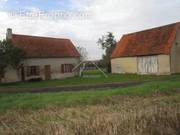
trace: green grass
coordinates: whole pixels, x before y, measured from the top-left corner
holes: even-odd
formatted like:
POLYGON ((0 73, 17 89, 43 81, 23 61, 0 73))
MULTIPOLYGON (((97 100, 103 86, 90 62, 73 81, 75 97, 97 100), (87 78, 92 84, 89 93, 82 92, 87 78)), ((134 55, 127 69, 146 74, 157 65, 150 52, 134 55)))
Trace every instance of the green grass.
MULTIPOLYGON (((96 70, 85 70, 83 71, 83 75, 98 75, 102 77, 103 77, 103 75, 101 71, 94 69, 96 70)), ((102 70, 105 72, 105 70, 103 68, 102 70)))
POLYGON ((103 102, 107 100, 110 97, 120 95, 139 95, 139 96, 143 95, 143 96, 158 92, 166 92, 171 91, 171 90, 176 88, 180 88, 180 78, 178 79, 173 79, 165 81, 158 81, 149 83, 145 83, 145 84, 133 87, 104 90, 89 91, 73 92, 52 93, 31 94, 1 94, 0 97, 0 111, 3 112, 9 109, 26 109, 28 108, 33 109, 37 109, 45 107, 51 105, 70 106, 79 105, 98 104, 99 102, 103 102))
POLYGON ((102 73, 98 70, 84 70, 83 73, 86 74, 91 74, 89 75, 93 74, 91 75, 96 74, 100 74, 102 73))
MULTIPOLYGON (((18 83, 0 84, 0 89, 15 88, 33 88, 50 87, 58 86, 75 85, 92 84, 106 83, 119 82, 136 81, 148 81, 171 80, 178 80, 176 79, 180 78, 180 74, 171 75, 171 76, 166 75, 162 76, 150 75, 144 75, 126 74, 108 74, 108 76, 110 77, 106 78, 102 76, 95 78, 87 78, 75 77, 59 80, 53 80, 37 82, 29 82, 24 83, 22 82, 18 83)), ((96 72, 98 71, 93 71, 96 72)))

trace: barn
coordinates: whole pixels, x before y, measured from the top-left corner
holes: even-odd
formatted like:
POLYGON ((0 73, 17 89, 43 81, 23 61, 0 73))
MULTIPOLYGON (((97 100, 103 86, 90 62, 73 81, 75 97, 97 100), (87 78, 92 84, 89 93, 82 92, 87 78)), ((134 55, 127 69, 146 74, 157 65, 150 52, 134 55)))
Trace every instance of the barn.
POLYGON ((111 55, 111 63, 112 73, 126 73, 147 74, 154 74, 158 75, 171 74, 180 72, 180 22, 172 24, 171 24, 155 28, 133 33, 123 35, 121 39, 117 44, 111 55))

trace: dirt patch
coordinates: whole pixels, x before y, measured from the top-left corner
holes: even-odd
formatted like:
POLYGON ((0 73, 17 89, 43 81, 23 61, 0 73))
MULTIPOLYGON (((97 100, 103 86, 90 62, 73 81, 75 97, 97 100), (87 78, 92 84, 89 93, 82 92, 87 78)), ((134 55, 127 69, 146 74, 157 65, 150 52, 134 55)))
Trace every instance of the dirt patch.
POLYGON ((133 86, 139 85, 145 83, 145 81, 134 81, 132 82, 116 83, 107 83, 91 85, 82 85, 66 86, 55 87, 39 88, 23 88, 13 89, 15 88, 10 89, 0 90, 0 93, 35 93, 52 92, 63 92, 80 91, 91 90, 100 89, 121 88, 133 86))

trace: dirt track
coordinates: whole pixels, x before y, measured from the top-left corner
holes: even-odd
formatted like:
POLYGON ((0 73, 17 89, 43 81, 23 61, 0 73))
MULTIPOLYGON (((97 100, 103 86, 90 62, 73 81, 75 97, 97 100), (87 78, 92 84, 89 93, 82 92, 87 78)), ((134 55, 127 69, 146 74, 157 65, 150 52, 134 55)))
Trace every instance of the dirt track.
POLYGON ((36 93, 53 92, 64 92, 79 91, 92 90, 96 89, 100 89, 117 88, 121 88, 126 87, 139 85, 144 83, 146 82, 134 81, 132 82, 115 83, 93 84, 91 85, 82 85, 66 86, 53 87, 41 88, 21 88, 15 89, 11 88, 11 89, 0 90, 0 93, 36 93))

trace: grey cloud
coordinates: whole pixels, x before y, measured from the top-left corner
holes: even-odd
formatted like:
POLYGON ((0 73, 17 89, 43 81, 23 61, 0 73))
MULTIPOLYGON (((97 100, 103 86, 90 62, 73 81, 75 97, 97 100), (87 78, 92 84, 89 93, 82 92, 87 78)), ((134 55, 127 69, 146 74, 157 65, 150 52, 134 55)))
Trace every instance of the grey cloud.
POLYGON ((17 18, 13 19, 7 16, 4 12, 0 12, 1 17, 0 20, 0 36, 3 36, 2 32, 5 32, 6 27, 12 27, 15 33, 26 34, 45 36, 62 37, 71 38, 74 43, 78 46, 82 46, 86 47, 89 53, 90 59, 97 59, 101 58, 103 51, 98 47, 96 43, 99 37, 109 31, 113 32, 115 35, 117 40, 119 40, 123 33, 128 33, 138 31, 145 29, 180 21, 180 0, 135 0, 99 0, 94 0, 93 2, 89 0, 71 0, 71 7, 77 10, 79 9, 92 12, 93 16, 88 20, 60 20, 56 21, 50 20, 36 20, 38 21, 22 20, 17 18))

